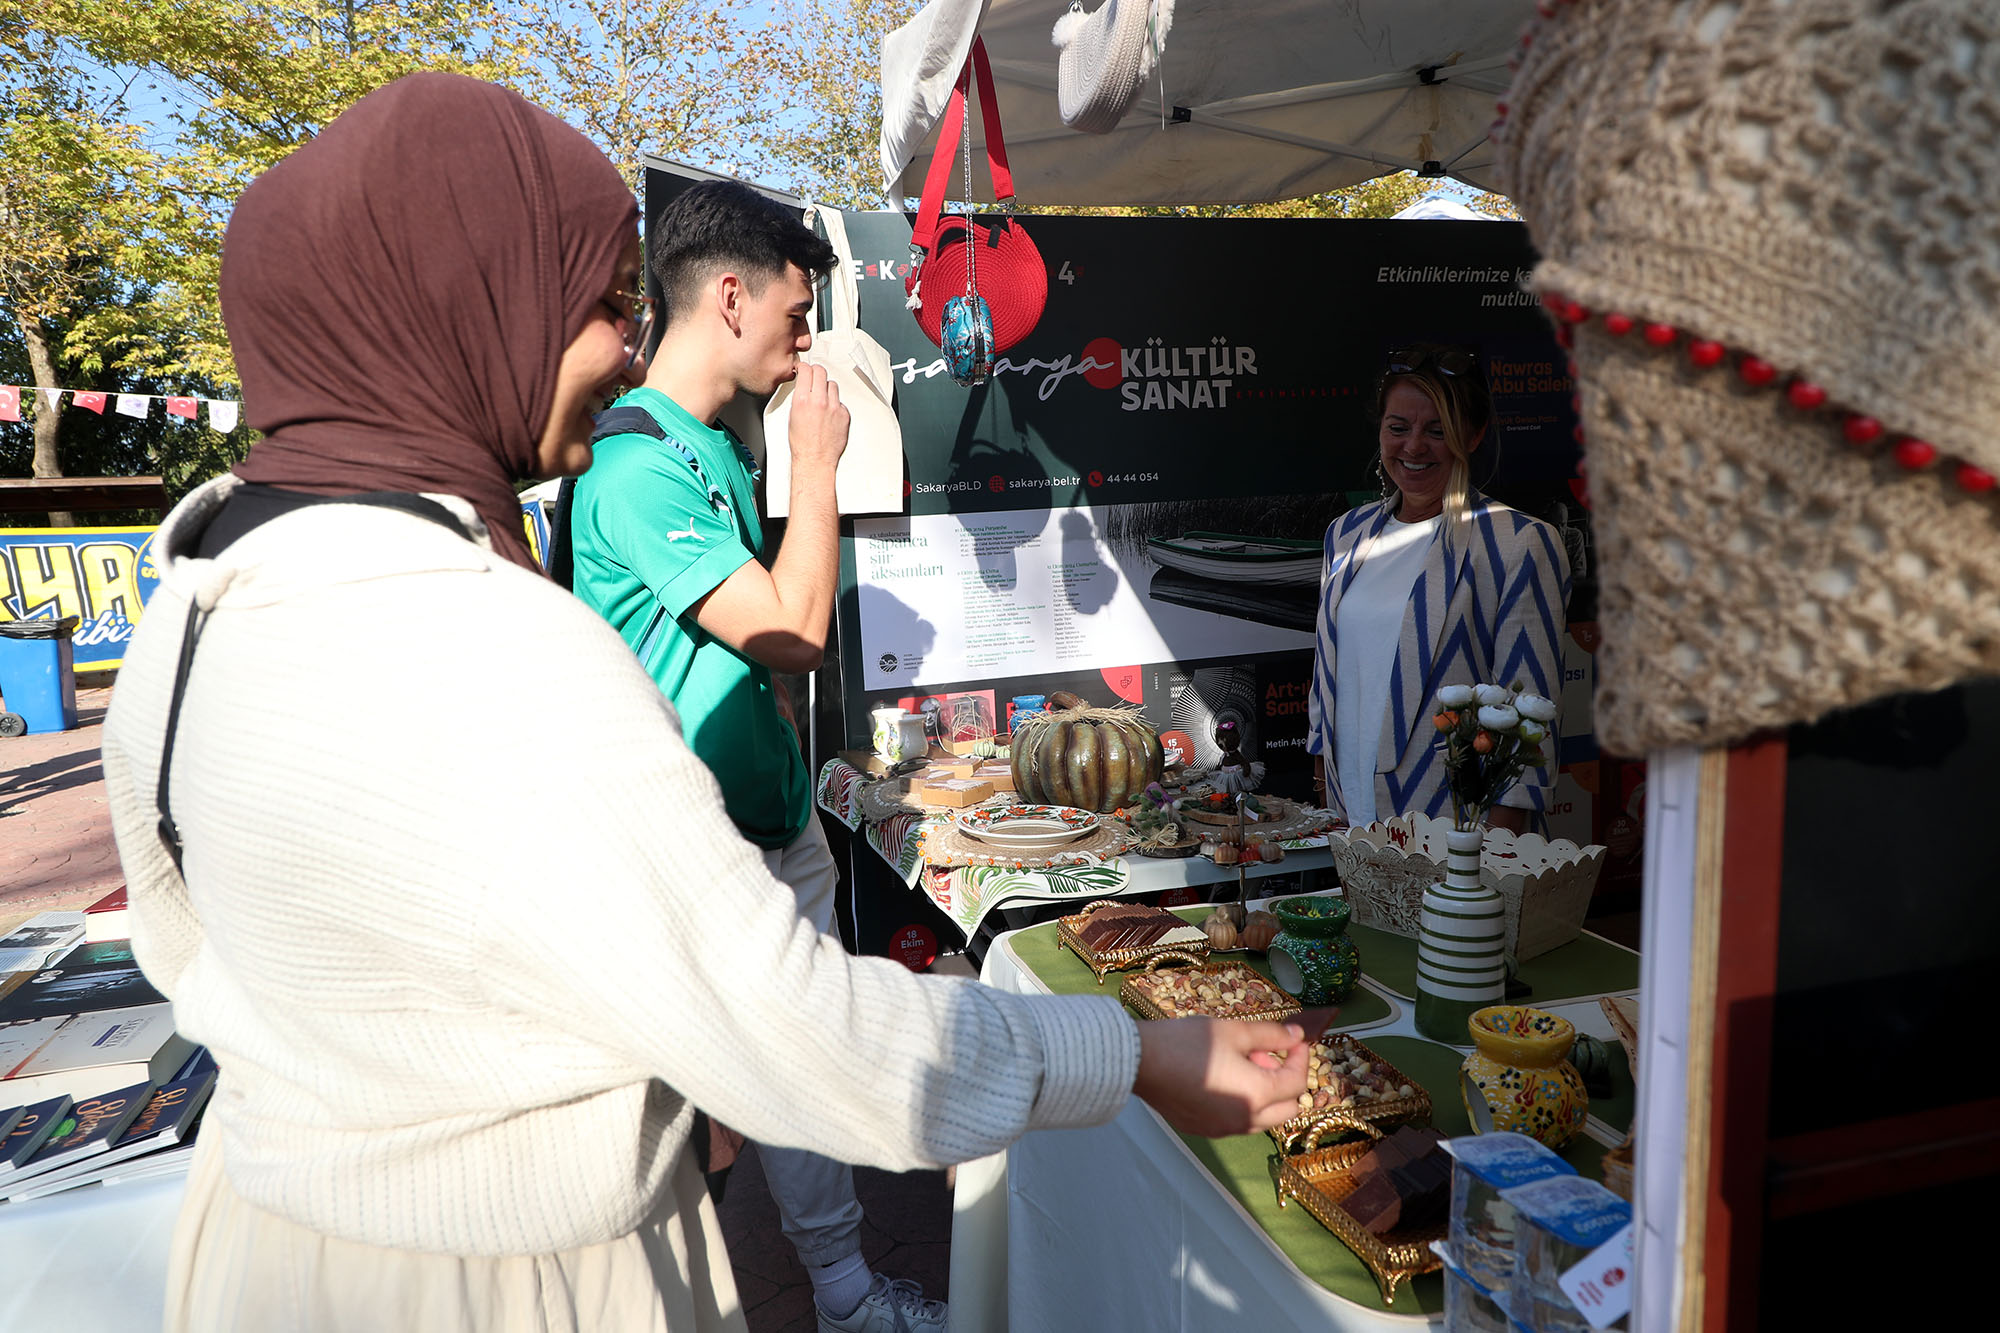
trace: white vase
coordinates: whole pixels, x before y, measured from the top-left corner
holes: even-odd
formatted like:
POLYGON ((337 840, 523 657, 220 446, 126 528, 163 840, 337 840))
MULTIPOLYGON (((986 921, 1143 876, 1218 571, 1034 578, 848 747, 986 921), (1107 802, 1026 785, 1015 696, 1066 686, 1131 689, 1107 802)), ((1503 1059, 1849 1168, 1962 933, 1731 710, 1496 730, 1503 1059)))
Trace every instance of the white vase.
POLYGON ((1470 1043, 1468 1020, 1477 1009, 1503 1002, 1505 982, 1505 905, 1499 893, 1481 883, 1480 858, 1484 829, 1451 829, 1446 833, 1447 851, 1445 878, 1424 893, 1419 935, 1415 1021, 1418 1031, 1431 1039, 1457 1045, 1470 1043))

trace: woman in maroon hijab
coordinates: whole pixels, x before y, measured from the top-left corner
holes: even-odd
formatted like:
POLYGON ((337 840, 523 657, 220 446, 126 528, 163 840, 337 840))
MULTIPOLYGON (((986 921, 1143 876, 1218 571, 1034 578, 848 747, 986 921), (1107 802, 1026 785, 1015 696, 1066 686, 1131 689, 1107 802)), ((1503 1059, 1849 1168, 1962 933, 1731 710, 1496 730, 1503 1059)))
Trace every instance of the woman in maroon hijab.
POLYGON ((176 1332, 742 1329, 730 1267, 688 1138, 694 1102, 759 1140, 899 1170, 996 1153, 1025 1130, 1101 1124, 1136 1090, 1182 1130, 1236 1134, 1283 1120, 1305 1085, 1299 1028, 1200 1020, 1136 1025, 1106 998, 1012 996, 847 954, 811 928, 734 827, 658 690, 607 624, 540 575, 525 551, 512 481, 587 468, 591 411, 636 372, 638 251, 633 203, 613 168, 577 133, 509 92, 452 75, 416 75, 369 95, 244 193, 224 243, 223 296, 251 422, 268 433, 244 464, 177 505, 153 541, 163 580, 131 645, 104 733, 104 768, 141 965, 220 1066, 174 1239, 164 1326, 176 1332))

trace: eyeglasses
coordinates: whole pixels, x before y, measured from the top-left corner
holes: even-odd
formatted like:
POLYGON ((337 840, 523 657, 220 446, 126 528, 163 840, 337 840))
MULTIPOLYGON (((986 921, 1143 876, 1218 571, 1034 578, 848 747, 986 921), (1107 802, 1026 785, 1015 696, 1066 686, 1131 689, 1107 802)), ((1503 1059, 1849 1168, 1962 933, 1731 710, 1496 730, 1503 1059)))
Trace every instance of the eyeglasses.
POLYGON ((1478 367, 1473 353, 1462 347, 1447 347, 1435 350, 1412 348, 1393 349, 1388 355, 1386 365, 1387 373, 1398 374, 1419 373, 1428 368, 1435 369, 1439 375, 1453 378, 1474 373, 1478 367))
POLYGON ((624 331, 625 370, 631 368, 644 352, 655 317, 654 299, 642 292, 619 292, 604 299, 604 304, 614 311, 624 331))

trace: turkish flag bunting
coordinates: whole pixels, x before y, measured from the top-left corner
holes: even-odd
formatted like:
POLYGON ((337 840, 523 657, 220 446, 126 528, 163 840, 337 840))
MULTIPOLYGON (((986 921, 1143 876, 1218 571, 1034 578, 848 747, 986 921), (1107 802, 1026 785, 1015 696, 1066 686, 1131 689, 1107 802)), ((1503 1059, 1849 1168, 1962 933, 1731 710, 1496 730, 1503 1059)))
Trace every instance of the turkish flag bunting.
POLYGON ((0 386, 0 421, 20 422, 21 418, 20 413, 20 392, 17 386, 0 386))
POLYGON ((72 404, 100 414, 105 411, 107 404, 107 395, 101 392, 89 391, 77 391, 72 393, 72 404))
POLYGON ((191 420, 197 415, 197 400, 192 397, 167 397, 165 401, 166 409, 169 414, 191 420))

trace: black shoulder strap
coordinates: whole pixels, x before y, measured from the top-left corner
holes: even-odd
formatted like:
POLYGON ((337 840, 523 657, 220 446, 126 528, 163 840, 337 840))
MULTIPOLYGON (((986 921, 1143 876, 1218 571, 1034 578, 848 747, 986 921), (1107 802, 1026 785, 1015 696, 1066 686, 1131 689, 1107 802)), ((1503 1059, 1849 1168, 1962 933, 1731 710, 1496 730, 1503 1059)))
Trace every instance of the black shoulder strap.
MULTIPOLYGON (((564 478, 559 489, 555 518, 551 528, 549 574, 553 581, 566 590, 574 591, 574 553, 571 529, 571 506, 578 479, 572 476, 564 478)), ((640 433, 656 439, 666 439, 666 431, 649 412, 641 407, 611 407, 596 418, 591 440, 593 446, 612 436, 629 433, 640 433)))
MULTIPOLYGON (((173 751, 192 658, 208 613, 202 610, 198 599, 191 596, 169 708, 156 786, 157 830, 161 843, 178 872, 182 874, 183 840, 170 808, 170 774, 173 751)), ((334 497, 300 497, 301 506, 322 503, 360 504, 401 510, 444 526, 470 541, 470 534, 448 508, 421 495, 398 492, 374 492, 334 497)))

